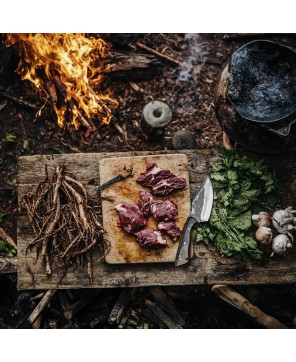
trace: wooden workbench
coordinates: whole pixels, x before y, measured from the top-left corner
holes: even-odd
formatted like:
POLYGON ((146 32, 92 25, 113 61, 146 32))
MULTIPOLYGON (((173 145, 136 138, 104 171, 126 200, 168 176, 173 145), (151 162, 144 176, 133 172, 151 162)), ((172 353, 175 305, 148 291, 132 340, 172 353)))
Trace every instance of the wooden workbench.
MULTIPOLYGON (((99 256, 94 252, 92 256, 94 267, 94 279, 91 285, 85 269, 76 272, 70 271, 61 279, 61 275, 54 272, 51 276, 47 276, 42 265, 41 258, 37 259, 35 251, 25 254, 25 247, 33 237, 32 229, 23 209, 18 219, 18 289, 84 288, 97 288, 157 286, 207 284, 263 284, 296 283, 296 246, 286 258, 279 258, 271 259, 261 265, 241 262, 234 259, 220 257, 213 247, 208 248, 202 244, 194 246, 194 258, 185 266, 176 268, 173 264, 158 264, 108 265, 102 260, 98 262, 99 256)), ((18 189, 19 201, 28 191, 34 191, 38 183, 44 179, 45 175, 44 166, 46 162, 49 169, 59 164, 65 164, 68 171, 75 173, 78 180, 84 183, 90 196, 94 198, 100 211, 100 201, 98 196, 94 191, 94 185, 87 184, 92 180, 99 185, 99 162, 102 158, 111 157, 137 156, 150 154, 169 153, 184 153, 188 156, 191 197, 205 176, 211 172, 211 165, 219 160, 216 152, 211 150, 189 151, 103 153, 40 155, 19 158, 18 171, 18 189)), ((291 154, 284 156, 271 156, 265 157, 266 163, 278 170, 280 187, 284 194, 286 206, 296 206, 296 154, 291 154)), ((261 159, 261 155, 250 155, 254 158, 261 159)))

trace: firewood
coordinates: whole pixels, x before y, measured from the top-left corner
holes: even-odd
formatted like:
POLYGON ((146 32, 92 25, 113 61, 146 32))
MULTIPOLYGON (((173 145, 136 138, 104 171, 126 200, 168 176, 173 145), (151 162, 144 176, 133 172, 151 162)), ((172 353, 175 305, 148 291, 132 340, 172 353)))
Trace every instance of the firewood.
POLYGON ((258 324, 263 327, 270 329, 286 329, 287 327, 275 318, 266 314, 257 307, 252 304, 245 298, 241 295, 233 290, 229 287, 225 285, 215 285, 212 287, 212 291, 217 294, 220 298, 237 309, 244 313, 258 324))
POLYGON ((137 47, 138 47, 142 49, 152 53, 158 56, 159 57, 168 61, 175 64, 176 65, 181 66, 182 64, 182 62, 172 58, 153 49, 147 46, 146 45, 139 42, 136 43, 137 47))
POLYGON ((1 228, 0 229, 0 237, 3 239, 11 246, 16 250, 17 250, 17 246, 11 237, 1 228))
POLYGON ((106 76, 112 80, 116 80, 118 79, 131 81, 134 80, 141 80, 150 79, 161 73, 163 68, 161 62, 154 55, 150 54, 143 54, 128 52, 117 52, 111 51, 109 58, 102 61, 102 68, 101 73, 106 76))
POLYGON ((43 316, 41 313, 32 324, 32 328, 35 329, 40 329, 41 327, 42 320, 43 316))
POLYGON ((13 101, 14 102, 22 106, 24 106, 32 109, 37 110, 40 108, 34 104, 31 103, 27 101, 9 94, 5 91, 4 90, 0 90, 0 95, 3 97, 13 101))
POLYGON ((181 327, 185 324, 185 322, 176 309, 176 308, 173 302, 168 296, 164 289, 160 287, 150 287, 149 290, 152 295, 156 301, 160 303, 161 308, 170 315, 170 316, 174 321, 175 323, 181 327))
POLYGON ((74 316, 86 306, 90 303, 91 299, 91 298, 86 297, 88 298, 82 298, 77 301, 66 308, 64 315, 66 319, 71 320, 73 317, 74 316))
MULTIPOLYGON (((151 323, 151 321, 161 328, 166 328, 166 326, 161 319, 156 316, 149 308, 143 308, 141 309, 141 313, 148 321, 150 325, 151 323)), ((144 323, 144 329, 145 327, 145 321, 144 323)))
MULTIPOLYGON (((63 83, 58 75, 54 75, 53 77, 54 83, 56 87, 59 91, 64 99, 65 101, 67 97, 67 93, 65 85, 63 83)), ((82 114, 80 111, 76 110, 79 117, 83 125, 87 128, 92 130, 94 129, 89 122, 82 114)), ((71 109, 73 110, 75 107, 73 100, 68 100, 67 102, 71 109)))
POLYGON ((0 274, 16 273, 17 269, 17 258, 15 257, 5 258, 7 257, 0 257, 0 274))
POLYGON ((44 82, 44 86, 48 94, 50 100, 52 104, 53 104, 57 103, 58 99, 56 88, 54 84, 50 81, 49 80, 45 80, 44 82))
POLYGON ((47 291, 41 300, 33 311, 30 315, 28 319, 28 323, 33 324, 38 317, 43 311, 46 307, 50 301, 51 299, 57 291, 57 289, 51 289, 47 291))
POLYGON ((159 307, 154 303, 149 300, 146 300, 145 303, 148 308, 162 321, 164 325, 168 327, 170 329, 182 329, 182 327, 178 324, 176 324, 172 318, 168 315, 159 307))
POLYGON ((133 289, 123 289, 120 294, 110 314, 108 319, 108 323, 111 325, 120 324, 121 321, 127 308, 130 303, 135 297, 137 292, 136 288, 131 288, 133 289))

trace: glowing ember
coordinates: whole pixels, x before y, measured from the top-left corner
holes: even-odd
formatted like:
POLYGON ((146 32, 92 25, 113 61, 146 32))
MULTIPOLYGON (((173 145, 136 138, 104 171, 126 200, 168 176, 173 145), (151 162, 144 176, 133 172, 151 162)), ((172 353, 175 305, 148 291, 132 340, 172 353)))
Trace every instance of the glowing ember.
POLYGON ((83 34, 8 34, 4 45, 9 46, 15 44, 18 48, 20 56, 20 60, 17 71, 21 75, 22 79, 26 79, 34 83, 36 87, 46 91, 50 98, 57 116, 59 126, 63 127, 65 123, 70 117, 70 123, 77 129, 82 125, 90 128, 89 120, 98 119, 103 123, 108 124, 113 116, 109 107, 116 106, 118 103, 107 95, 100 94, 96 91, 100 86, 102 82, 102 78, 100 61, 106 56, 110 48, 109 44, 102 39, 91 37, 87 37, 83 34), (52 94, 50 89, 57 91, 63 99, 62 103, 52 94), (48 86, 48 80, 51 86, 48 86), (72 113, 71 117, 68 113, 72 113))

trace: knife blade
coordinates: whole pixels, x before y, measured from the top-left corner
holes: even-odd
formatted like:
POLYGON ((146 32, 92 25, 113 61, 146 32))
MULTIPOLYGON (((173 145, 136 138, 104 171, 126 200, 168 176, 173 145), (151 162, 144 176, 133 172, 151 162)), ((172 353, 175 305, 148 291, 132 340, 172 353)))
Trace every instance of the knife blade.
POLYGON ((95 190, 98 191, 102 190, 115 183, 121 180, 133 175, 133 166, 127 167, 125 165, 121 173, 104 183, 96 187, 95 190))
POLYGON ((196 223, 205 222, 209 220, 211 214, 213 202, 213 188, 209 177, 207 177, 202 183, 194 196, 192 202, 190 215, 187 219, 183 229, 176 256, 175 262, 175 266, 180 266, 186 264, 191 258, 193 254, 193 244, 191 238, 192 228, 196 223))

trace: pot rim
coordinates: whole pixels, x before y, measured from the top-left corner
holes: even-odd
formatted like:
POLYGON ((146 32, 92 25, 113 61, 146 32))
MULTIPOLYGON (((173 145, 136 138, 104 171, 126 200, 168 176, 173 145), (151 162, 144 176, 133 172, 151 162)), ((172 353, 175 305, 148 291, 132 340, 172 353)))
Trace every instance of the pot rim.
MULTIPOLYGON (((262 124, 279 122, 290 117, 294 114, 296 120, 296 103, 295 104, 295 109, 291 112, 282 117, 275 119, 266 121, 262 121, 243 115, 237 108, 234 103, 229 96, 227 90, 226 94, 228 99, 232 105, 242 118, 249 121, 262 124)), ((289 47, 270 40, 259 39, 251 41, 245 44, 239 48, 231 55, 230 60, 228 65, 230 70, 232 58, 235 53, 250 45, 250 44, 257 43, 270 43, 279 48, 284 48, 294 54, 296 59, 296 51, 289 47)), ((292 122, 296 121, 293 118, 291 121, 292 122)), ((296 63, 295 61, 295 65, 296 67, 296 63)))

